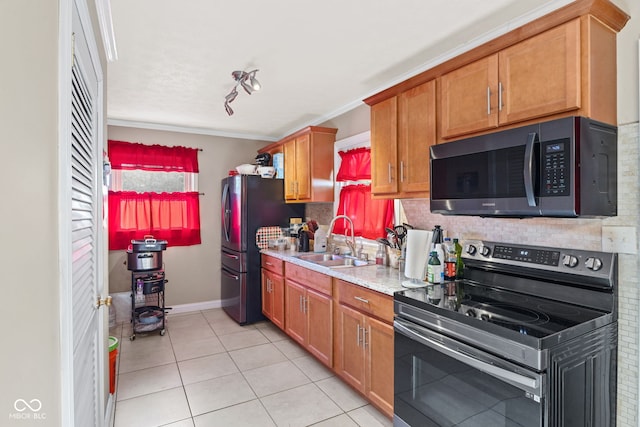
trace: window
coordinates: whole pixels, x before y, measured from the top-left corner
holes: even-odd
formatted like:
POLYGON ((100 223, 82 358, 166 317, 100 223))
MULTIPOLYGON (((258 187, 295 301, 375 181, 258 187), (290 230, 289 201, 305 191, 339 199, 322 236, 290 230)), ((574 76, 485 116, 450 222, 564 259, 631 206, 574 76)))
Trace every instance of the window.
POLYGON ((109 194, 109 250, 119 250, 126 249, 132 240, 141 239, 149 235, 159 240, 167 240, 169 246, 184 246, 200 244, 199 195, 197 191, 197 178, 198 172, 197 149, 181 147, 168 147, 156 145, 147 145, 109 140, 109 153, 112 164, 112 185, 109 194))
MULTIPOLYGON (((354 235, 372 239, 386 236, 385 227, 391 227, 393 223, 394 207, 393 200, 375 200, 371 198, 371 187, 370 183, 371 173, 370 147, 366 146, 369 141, 368 133, 356 136, 354 140, 350 138, 351 142, 340 141, 336 145, 336 149, 347 148, 338 152, 340 159, 338 171, 336 178, 336 187, 338 204, 336 208, 336 215, 348 215, 354 223, 354 235)), ((348 229, 348 224, 344 221, 337 221, 332 231, 336 234, 344 234, 348 229)))

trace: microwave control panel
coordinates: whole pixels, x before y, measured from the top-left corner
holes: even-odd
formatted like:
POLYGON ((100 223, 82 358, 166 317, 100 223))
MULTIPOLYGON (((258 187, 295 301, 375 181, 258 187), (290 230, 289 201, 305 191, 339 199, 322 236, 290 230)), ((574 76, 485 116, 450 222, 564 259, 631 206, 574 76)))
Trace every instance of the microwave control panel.
POLYGON ((542 171, 541 184, 541 196, 566 196, 570 194, 569 187, 570 174, 569 172, 571 155, 570 150, 570 139, 560 139, 553 141, 547 141, 541 142, 542 171))

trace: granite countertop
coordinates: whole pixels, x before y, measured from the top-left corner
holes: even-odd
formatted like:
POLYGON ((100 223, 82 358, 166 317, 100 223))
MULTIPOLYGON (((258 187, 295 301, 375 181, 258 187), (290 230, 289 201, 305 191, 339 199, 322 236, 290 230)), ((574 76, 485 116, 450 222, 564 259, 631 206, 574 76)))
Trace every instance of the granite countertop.
POLYGON ((366 266, 333 268, 317 264, 297 258, 298 252, 265 249, 260 252, 262 253, 330 276, 368 288, 391 296, 397 291, 405 289, 401 284, 405 277, 400 274, 398 269, 387 267, 380 267, 374 264, 366 266))

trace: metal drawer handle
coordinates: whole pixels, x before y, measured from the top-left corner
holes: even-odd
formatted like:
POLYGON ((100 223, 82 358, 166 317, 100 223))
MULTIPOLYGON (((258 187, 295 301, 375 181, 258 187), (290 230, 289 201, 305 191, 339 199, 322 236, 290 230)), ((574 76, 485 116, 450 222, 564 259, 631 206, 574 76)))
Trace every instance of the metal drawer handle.
POLYGON ((236 259, 236 260, 240 258, 239 257, 238 255, 235 255, 224 252, 223 254, 227 257, 229 258, 236 259))
POLYGON ((354 299, 358 300, 359 301, 363 302, 367 304, 369 304, 369 301, 366 299, 361 297, 355 296, 354 295, 354 299))
POLYGON ((275 265, 269 262, 265 262, 265 265, 269 266, 273 266, 275 265))

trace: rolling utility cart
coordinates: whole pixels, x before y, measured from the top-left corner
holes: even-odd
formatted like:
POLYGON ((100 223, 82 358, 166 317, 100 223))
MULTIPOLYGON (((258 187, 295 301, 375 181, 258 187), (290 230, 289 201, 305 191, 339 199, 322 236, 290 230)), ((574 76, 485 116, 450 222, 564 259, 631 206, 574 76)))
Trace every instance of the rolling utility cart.
POLYGON ((145 240, 132 240, 132 244, 127 251, 127 267, 131 272, 131 315, 132 333, 129 340, 134 340, 137 333, 147 333, 159 330, 162 336, 166 331, 166 313, 170 308, 165 307, 165 285, 168 281, 165 276, 165 272, 163 268, 162 257, 163 252, 166 248, 167 242, 155 240, 150 236, 145 236, 145 240))

